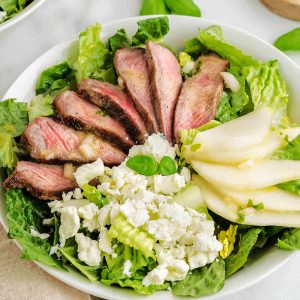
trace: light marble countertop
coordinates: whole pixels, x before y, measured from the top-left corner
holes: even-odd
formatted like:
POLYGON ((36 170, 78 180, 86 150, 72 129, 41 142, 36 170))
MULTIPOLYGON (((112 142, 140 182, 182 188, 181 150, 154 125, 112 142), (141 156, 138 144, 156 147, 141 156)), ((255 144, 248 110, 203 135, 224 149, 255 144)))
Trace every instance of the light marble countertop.
MULTIPOLYGON (((0 33, 0 97, 3 95, 19 74, 41 54, 58 43, 71 38, 88 25, 96 21, 102 23, 116 19, 138 15, 141 0, 48 0, 45 4, 25 20, 8 30, 0 33)), ((271 13, 257 0, 195 0, 201 8, 203 17, 218 20, 238 27, 248 31, 270 42, 274 41, 278 36, 287 31, 300 26, 300 22, 289 21, 271 13)), ((234 295, 222 298, 222 300, 253 300, 268 299, 277 300, 281 299, 294 300, 300 299, 300 253, 274 273, 262 281, 234 295)), ((300 66, 300 53, 289 54, 300 66)))

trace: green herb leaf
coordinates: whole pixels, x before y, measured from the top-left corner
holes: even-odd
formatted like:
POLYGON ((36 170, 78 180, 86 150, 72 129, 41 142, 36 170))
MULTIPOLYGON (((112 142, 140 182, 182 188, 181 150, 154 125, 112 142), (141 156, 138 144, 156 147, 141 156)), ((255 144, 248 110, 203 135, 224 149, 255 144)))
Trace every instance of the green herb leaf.
POLYGON ((169 12, 166 7, 164 1, 165 0, 143 0, 142 6, 140 11, 140 15, 151 15, 164 14, 168 14, 169 12))
POLYGON ((239 244, 238 249, 236 253, 232 253, 225 261, 226 269, 226 277, 230 276, 231 275, 240 269, 247 261, 249 254, 256 242, 260 233, 261 233, 262 229, 256 228, 251 228, 251 229, 246 232, 247 233, 242 234, 239 244))
POLYGON ((193 270, 191 274, 187 275, 185 279, 177 282, 172 282, 172 291, 174 295, 181 296, 185 296, 200 297, 210 295, 215 293, 222 289, 224 285, 225 277, 225 262, 221 259, 217 259, 219 260, 214 261, 211 265, 200 268, 193 270))
POLYGON ((107 199, 103 196, 97 188, 88 184, 85 184, 81 187, 83 191, 83 194, 87 199, 95 204, 100 208, 101 208, 107 204, 108 203, 107 199))
POLYGON ((126 161, 126 166, 140 174, 147 176, 151 176, 157 174, 159 165, 156 160, 155 160, 149 156, 142 155, 138 155, 131 158, 126 161))
POLYGON ((167 7, 170 11, 172 13, 178 15, 185 15, 199 17, 201 16, 201 12, 199 8, 194 2, 193 0, 164 0, 167 7))
POLYGON ((132 38, 132 45, 134 46, 138 46, 146 44, 149 41, 161 41, 164 36, 168 33, 169 29, 169 22, 168 17, 164 16, 166 17, 161 17, 148 19, 139 21, 137 22, 138 26, 138 29, 136 33, 132 38))
POLYGON ((298 27, 286 33, 281 36, 274 42, 274 46, 278 48, 279 50, 284 51, 299 51, 300 49, 300 27, 298 27))
POLYGON ((299 250, 300 248, 300 229, 298 228, 294 228, 296 229, 290 229, 284 232, 282 238, 280 239, 278 239, 278 243, 277 245, 280 249, 287 250, 299 250))
POLYGON ((108 39, 109 47, 112 52, 114 52, 119 49, 123 48, 127 48, 130 47, 131 43, 131 42, 125 30, 123 29, 119 29, 115 34, 108 39))
POLYGON ((159 173, 165 176, 171 175, 176 173, 177 171, 176 163, 175 162, 172 158, 168 156, 164 156, 161 160, 159 166, 159 173))
POLYGON ((63 62, 63 63, 58 64, 51 67, 47 69, 42 72, 36 86, 36 94, 42 94, 49 95, 49 94, 62 89, 70 85, 71 82, 74 78, 74 72, 70 67, 67 62, 63 62))

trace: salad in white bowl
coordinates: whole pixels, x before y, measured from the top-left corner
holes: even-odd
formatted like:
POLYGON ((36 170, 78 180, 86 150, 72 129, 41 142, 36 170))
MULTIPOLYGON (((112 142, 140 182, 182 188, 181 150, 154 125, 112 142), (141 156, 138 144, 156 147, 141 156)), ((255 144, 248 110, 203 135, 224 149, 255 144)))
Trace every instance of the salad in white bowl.
POLYGON ((176 295, 199 297, 216 293, 223 287, 226 279, 272 246, 287 250, 300 249, 300 211, 299 182, 300 178, 299 147, 300 128, 291 122, 287 114, 288 95, 276 61, 263 62, 246 54, 225 41, 220 27, 214 26, 199 30, 199 34, 182 45, 182 51, 175 53, 163 39, 169 30, 168 17, 159 17, 138 21, 138 31, 131 37, 122 28, 109 38, 107 46, 100 38, 100 26, 96 23, 82 32, 69 59, 48 68, 41 73, 36 83, 36 95, 29 104, 11 99, 0 102, 2 114, 0 137, 1 147, 0 162, 5 174, 4 179, 6 210, 10 237, 16 239, 22 247, 24 258, 64 270, 73 268, 93 282, 133 289, 140 294, 151 294, 159 290, 168 290, 176 295))

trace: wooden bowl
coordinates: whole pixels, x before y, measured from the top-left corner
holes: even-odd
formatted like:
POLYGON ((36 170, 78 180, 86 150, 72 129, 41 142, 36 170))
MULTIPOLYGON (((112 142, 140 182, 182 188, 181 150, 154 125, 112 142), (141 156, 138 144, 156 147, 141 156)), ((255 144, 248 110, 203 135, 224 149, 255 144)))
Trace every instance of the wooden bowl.
POLYGON ((271 11, 277 14, 286 18, 298 21, 300 21, 300 0, 261 0, 271 11))

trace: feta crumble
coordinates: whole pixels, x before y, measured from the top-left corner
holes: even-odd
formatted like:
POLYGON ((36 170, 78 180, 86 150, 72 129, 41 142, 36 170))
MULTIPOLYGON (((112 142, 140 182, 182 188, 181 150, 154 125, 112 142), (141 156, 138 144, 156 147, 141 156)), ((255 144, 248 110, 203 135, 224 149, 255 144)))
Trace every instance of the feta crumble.
POLYGON ((131 274, 130 270, 132 266, 132 262, 130 260, 126 260, 123 267, 123 270, 122 274, 129 277, 131 276, 131 274))
POLYGON ((30 227, 30 233, 33 237, 37 237, 43 240, 47 239, 48 237, 49 239, 49 234, 45 233, 41 233, 37 231, 34 227, 30 227))

